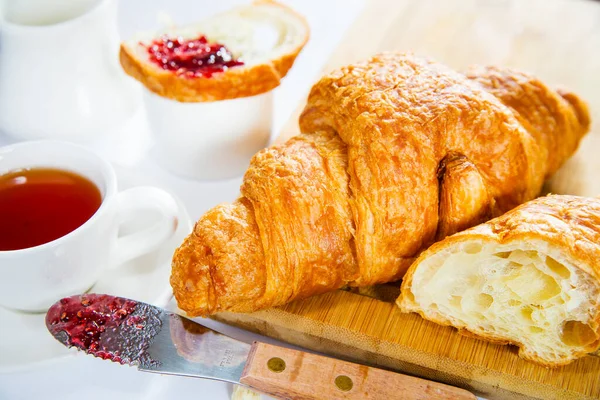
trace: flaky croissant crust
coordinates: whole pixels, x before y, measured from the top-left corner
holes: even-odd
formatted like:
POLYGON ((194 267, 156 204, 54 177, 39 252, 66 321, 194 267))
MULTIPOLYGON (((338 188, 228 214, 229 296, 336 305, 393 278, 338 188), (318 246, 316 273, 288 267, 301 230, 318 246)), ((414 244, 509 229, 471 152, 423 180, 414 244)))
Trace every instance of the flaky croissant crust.
POLYGON ((204 215, 174 256, 171 283, 180 308, 192 315, 205 315, 227 310, 245 312, 282 304, 347 285, 363 286, 400 279, 416 256, 434 241, 497 216, 538 195, 545 180, 573 153, 589 126, 589 114, 584 103, 572 93, 551 90, 535 78, 525 73, 493 67, 474 68, 464 75, 433 61, 408 54, 382 53, 365 62, 344 67, 322 78, 312 89, 300 121, 301 134, 280 145, 269 147, 255 155, 245 176, 238 201, 217 206, 204 215))

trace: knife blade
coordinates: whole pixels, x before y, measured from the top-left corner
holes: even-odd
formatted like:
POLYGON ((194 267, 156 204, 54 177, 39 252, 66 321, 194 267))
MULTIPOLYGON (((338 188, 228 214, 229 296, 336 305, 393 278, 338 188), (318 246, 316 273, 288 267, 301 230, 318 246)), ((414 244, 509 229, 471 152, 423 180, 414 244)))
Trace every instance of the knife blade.
POLYGON ((97 357, 124 364, 137 366, 140 371, 212 379, 249 386, 259 391, 276 397, 295 399, 425 399, 429 398, 450 399, 476 399, 473 394, 465 390, 435 382, 313 354, 257 342, 251 345, 219 333, 184 317, 149 304, 119 297, 97 294, 86 294, 65 298, 54 304, 46 313, 46 325, 50 333, 66 347, 75 347, 97 357))

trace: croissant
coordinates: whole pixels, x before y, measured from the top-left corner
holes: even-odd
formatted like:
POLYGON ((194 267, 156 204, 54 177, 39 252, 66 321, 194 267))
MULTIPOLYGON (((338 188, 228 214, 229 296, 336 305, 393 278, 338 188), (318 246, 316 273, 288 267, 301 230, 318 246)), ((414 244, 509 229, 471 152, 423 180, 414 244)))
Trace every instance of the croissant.
POLYGON ((254 156, 242 182, 240 198, 231 204, 221 204, 206 213, 174 255, 171 282, 179 307, 191 315, 207 315, 222 311, 250 312, 350 285, 361 286, 399 280, 420 252, 437 240, 501 214, 538 195, 544 182, 576 149, 590 122, 586 104, 571 92, 551 90, 536 78, 524 73, 496 67, 473 68, 464 75, 431 60, 407 54, 382 53, 365 62, 344 67, 322 78, 312 89, 299 122, 302 133, 283 144, 264 149, 254 156))
POLYGON ((517 344, 521 357, 549 366, 563 365, 600 348, 600 203, 600 199, 553 195, 539 198, 524 204, 498 218, 447 238, 424 251, 410 268, 403 281, 398 303, 404 312, 417 312, 427 319, 446 325, 453 325, 462 331, 495 342, 517 344))

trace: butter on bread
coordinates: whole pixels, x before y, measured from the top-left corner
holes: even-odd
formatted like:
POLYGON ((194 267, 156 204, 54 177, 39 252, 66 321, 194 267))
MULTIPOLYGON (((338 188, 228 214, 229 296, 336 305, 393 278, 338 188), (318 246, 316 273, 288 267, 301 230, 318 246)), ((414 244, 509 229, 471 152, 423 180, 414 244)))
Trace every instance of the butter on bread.
POLYGON ((266 92, 278 86, 293 64, 297 56, 309 38, 309 28, 305 19, 290 8, 271 0, 258 0, 251 4, 235 8, 192 25, 170 29, 150 36, 140 37, 121 43, 120 61, 125 72, 142 83, 151 91, 161 96, 183 102, 201 102, 223 100, 256 95, 266 92), (147 49, 153 40, 165 35, 187 39, 205 35, 210 42, 217 42, 226 46, 236 58, 241 58, 245 64, 208 77, 189 78, 161 68, 150 60, 147 49))
POLYGON ((505 214, 488 222, 448 237, 429 248, 412 264, 403 282, 397 303, 404 312, 416 312, 427 319, 443 325, 450 325, 484 339, 518 345, 521 357, 552 367, 566 364, 600 348, 600 199, 561 195, 551 195, 528 202, 505 214))

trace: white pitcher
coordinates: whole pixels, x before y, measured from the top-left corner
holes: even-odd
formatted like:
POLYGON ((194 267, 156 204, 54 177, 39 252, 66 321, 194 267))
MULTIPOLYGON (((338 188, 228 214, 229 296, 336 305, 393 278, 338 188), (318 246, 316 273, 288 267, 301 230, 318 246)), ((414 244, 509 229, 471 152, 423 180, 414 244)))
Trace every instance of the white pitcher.
POLYGON ((135 110, 139 95, 118 64, 118 51, 119 41, 116 16, 116 2, 112 0, 0 0, 0 46, 0 131, 18 140, 44 138, 64 139, 78 141, 90 139, 122 121, 135 110))

